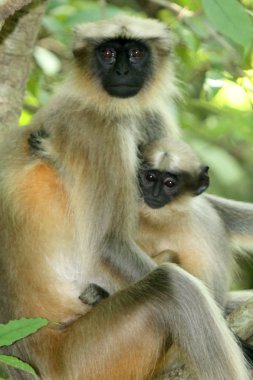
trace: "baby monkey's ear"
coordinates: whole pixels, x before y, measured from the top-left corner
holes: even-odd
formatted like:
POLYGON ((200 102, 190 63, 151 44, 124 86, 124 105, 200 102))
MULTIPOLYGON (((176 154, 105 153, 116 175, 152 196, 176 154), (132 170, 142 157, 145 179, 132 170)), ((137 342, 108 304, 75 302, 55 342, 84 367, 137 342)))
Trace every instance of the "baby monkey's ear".
POLYGON ((197 185, 194 190, 193 193, 195 196, 199 195, 205 191, 209 186, 210 181, 208 173, 209 169, 209 167, 207 166, 202 166, 199 173, 197 181, 196 180, 197 185))

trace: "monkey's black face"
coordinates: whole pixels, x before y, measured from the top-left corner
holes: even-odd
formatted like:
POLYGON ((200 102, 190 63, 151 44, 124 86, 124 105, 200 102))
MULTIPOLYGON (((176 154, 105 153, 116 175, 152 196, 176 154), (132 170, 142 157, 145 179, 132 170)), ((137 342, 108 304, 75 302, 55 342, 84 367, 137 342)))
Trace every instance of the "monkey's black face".
POLYGON ((145 202, 148 206, 155 209, 163 207, 177 196, 189 192, 194 196, 199 195, 207 189, 209 185, 208 166, 201 166, 199 172, 195 177, 184 171, 177 173, 173 173, 149 168, 141 169, 140 168, 138 176, 140 189, 145 202))
POLYGON ((115 97, 124 98, 135 96, 142 88, 151 75, 151 60, 149 48, 142 42, 134 40, 117 39, 115 40, 110 40, 101 44, 95 49, 94 66, 95 73, 99 78, 105 91, 111 96, 115 97))
POLYGON ((183 188, 183 182, 180 176, 167 172, 163 172, 156 170, 139 170, 139 182, 143 198, 145 202, 149 207, 154 208, 160 208, 164 206, 169 202, 177 195, 182 192, 183 188))

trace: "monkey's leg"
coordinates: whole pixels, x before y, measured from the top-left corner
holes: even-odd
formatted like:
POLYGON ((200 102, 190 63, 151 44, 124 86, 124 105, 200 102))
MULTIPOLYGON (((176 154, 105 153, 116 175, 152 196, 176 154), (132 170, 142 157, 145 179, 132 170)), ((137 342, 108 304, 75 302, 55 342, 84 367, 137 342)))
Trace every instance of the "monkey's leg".
POLYGON ((42 380, 65 380, 74 379, 97 380, 111 380, 152 379, 157 373, 158 369, 166 365, 166 351, 173 342, 200 380, 244 380, 249 379, 244 362, 241 351, 227 327, 216 305, 200 283, 175 265, 171 264, 158 267, 140 281, 116 293, 99 304, 88 313, 63 330, 56 330, 45 328, 26 341, 25 352, 29 352, 33 359, 32 363, 39 371, 42 380))

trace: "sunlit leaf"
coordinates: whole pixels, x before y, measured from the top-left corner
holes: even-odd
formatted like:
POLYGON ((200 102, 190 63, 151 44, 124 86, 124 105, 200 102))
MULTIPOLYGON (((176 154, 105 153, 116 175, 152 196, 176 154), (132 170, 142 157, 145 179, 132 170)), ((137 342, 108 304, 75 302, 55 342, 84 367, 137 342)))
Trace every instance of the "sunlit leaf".
POLYGON ((48 321, 46 319, 42 318, 35 318, 29 319, 24 318, 20 319, 11 321, 6 324, 0 324, 0 346, 10 345, 11 344, 18 340, 27 336, 32 333, 33 333, 43 326, 47 325, 48 321))
POLYGON ((39 66, 41 67, 45 74, 50 75, 54 75, 58 73, 60 71, 61 67, 61 63, 57 56, 48 50, 42 47, 38 46, 36 46, 34 50, 34 57, 36 60, 39 66))
POLYGON ((244 110, 251 110, 252 106, 248 95, 243 88, 239 85, 231 81, 225 80, 223 85, 214 98, 214 102, 217 104, 221 106, 225 106, 226 105, 237 109, 244 110))
POLYGON ((22 110, 21 115, 19 119, 19 125, 21 126, 28 125, 30 122, 32 115, 28 112, 26 110, 22 110))
POLYGON ((204 10, 209 21, 214 26, 216 30, 228 37, 233 41, 248 49, 252 42, 253 32, 253 28, 251 20, 249 16, 246 12, 244 7, 236 0, 202 0, 204 10))

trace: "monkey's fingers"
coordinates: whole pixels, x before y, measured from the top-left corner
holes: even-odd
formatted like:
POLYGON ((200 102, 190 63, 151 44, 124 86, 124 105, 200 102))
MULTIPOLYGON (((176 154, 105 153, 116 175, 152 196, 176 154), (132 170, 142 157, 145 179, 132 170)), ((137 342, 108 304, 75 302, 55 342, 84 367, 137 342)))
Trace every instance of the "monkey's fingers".
POLYGON ((91 306, 93 306, 95 305, 104 299, 108 297, 109 297, 109 293, 104 289, 98 285, 93 283, 90 283, 87 288, 83 291, 79 297, 79 298, 82 302, 91 306))
POLYGON ((43 139, 48 138, 49 136, 48 132, 43 129, 42 129, 32 132, 28 138, 28 142, 31 148, 37 151, 42 151, 44 150, 42 145, 43 139))

